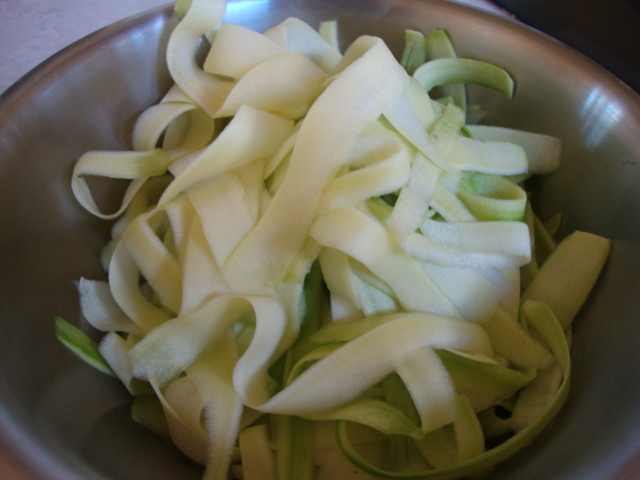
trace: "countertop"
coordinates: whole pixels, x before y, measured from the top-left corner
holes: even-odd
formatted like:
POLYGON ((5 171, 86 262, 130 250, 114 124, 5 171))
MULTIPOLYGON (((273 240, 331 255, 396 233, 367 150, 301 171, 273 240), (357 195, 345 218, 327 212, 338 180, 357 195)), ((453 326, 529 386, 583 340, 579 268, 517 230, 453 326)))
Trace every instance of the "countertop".
POLYGON ((96 0, 0 0, 0 93, 4 91, 25 74, 61 49, 97 30, 114 22, 161 5, 167 4, 167 0, 112 0, 108 1, 96 0))
MULTIPOLYGON (((0 0, 0 94, 35 67, 55 53, 74 42, 95 31, 114 22, 159 6, 169 4, 165 0, 0 0)), ((0 480, 21 480, 34 478, 0 446, 0 480)), ((500 14, 504 13, 500 8, 485 0, 462 0, 458 2, 500 14)))

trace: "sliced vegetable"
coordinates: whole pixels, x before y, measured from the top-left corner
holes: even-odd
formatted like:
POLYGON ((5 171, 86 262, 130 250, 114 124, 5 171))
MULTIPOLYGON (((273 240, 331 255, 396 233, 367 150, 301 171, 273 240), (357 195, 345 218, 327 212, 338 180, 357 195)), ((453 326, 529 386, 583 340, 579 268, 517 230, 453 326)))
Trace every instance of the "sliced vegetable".
POLYGON ((134 399, 131 406, 131 416, 133 420, 145 427, 155 434, 165 439, 170 439, 170 434, 166 419, 160 401, 154 396, 143 396, 134 399))
MULTIPOLYGON (((449 37, 445 31, 440 29, 431 29, 425 38, 425 43, 426 57, 430 60, 441 58, 457 58, 457 54, 453 46, 449 37)), ((448 83, 439 87, 443 98, 450 97, 454 104, 461 108, 464 113, 467 109, 467 101, 465 88, 464 84, 448 83)))
POLYGON ((99 218, 117 219, 101 258, 109 280, 79 280, 82 313, 92 325, 106 333, 100 345, 60 318, 55 319, 58 338, 88 363, 120 379, 135 397, 131 417, 171 440, 188 457, 205 466, 204 479, 226 479, 230 471, 247 479, 311 480, 315 473, 330 478, 332 462, 343 479, 356 474, 338 456, 340 452, 359 472, 378 478, 450 479, 483 474, 531 442, 559 410, 567 394, 570 363, 565 331, 597 281, 609 251, 609 241, 580 231, 556 245, 556 226, 546 227, 533 213, 524 182, 532 174, 549 173, 559 167, 560 140, 545 135, 468 124, 482 111, 469 105, 464 84, 477 83, 512 97, 515 82, 505 69, 474 59, 460 58, 444 30, 406 31, 406 47, 399 63, 380 38, 360 36, 341 54, 336 21, 323 22, 318 30, 292 17, 262 33, 222 21, 226 2, 219 0, 181 0, 174 6, 180 20, 169 40, 166 61, 175 83, 159 103, 143 112, 135 124, 131 152, 89 152, 78 160, 71 183, 80 204, 99 218), (116 213, 100 212, 85 179, 90 175, 132 180, 116 213), (196 60, 197 47, 211 45, 203 63, 196 60), (326 428, 335 425, 337 442, 328 446, 326 428), (442 86, 446 98, 432 99, 431 89, 442 86), (347 433, 347 422, 360 426, 353 438, 347 433))
POLYGON ((55 332, 56 336, 62 343, 79 357, 87 363, 103 373, 115 377, 115 373, 101 355, 99 351, 98 344, 77 327, 60 317, 55 317, 55 332))
POLYGON ((414 72, 413 77, 428 91, 437 86, 448 84, 465 83, 475 83, 493 89, 511 97, 514 90, 514 82, 506 71, 492 64, 476 60, 455 58, 437 58, 426 63, 414 72))
POLYGON ((424 64, 426 59, 425 40, 425 36, 420 32, 413 30, 407 30, 405 33, 405 47, 400 62, 409 74, 412 75, 417 68, 424 64))
POLYGON ((249 427, 241 432, 238 437, 238 441, 241 455, 243 460, 242 465, 243 478, 246 480, 276 480, 276 467, 273 452, 269 443, 269 436, 266 424, 260 424, 255 426, 249 427))
POLYGON ((590 233, 577 231, 565 238, 543 265, 539 273, 528 288, 523 292, 522 301, 535 300, 546 303, 551 309, 559 320, 564 329, 569 325, 587 298, 598 278, 608 257, 611 243, 608 239, 590 233))

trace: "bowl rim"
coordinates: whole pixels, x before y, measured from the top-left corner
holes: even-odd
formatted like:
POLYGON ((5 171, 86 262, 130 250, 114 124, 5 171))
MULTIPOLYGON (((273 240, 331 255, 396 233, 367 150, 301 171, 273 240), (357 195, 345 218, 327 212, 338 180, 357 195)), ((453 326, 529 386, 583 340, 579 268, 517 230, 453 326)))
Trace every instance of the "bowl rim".
MULTIPOLYGON (((69 63, 103 43, 111 41, 118 36, 149 22, 161 22, 164 28, 171 28, 169 24, 176 19, 172 2, 142 12, 110 24, 70 44, 31 69, 0 94, 0 131, 10 125, 11 117, 22 109, 48 82, 48 76, 65 67, 69 63)), ((630 111, 640 125, 640 95, 613 74, 583 54, 549 35, 516 20, 451 0, 396 0, 399 2, 428 8, 428 4, 438 4, 445 8, 467 12, 468 15, 478 16, 488 21, 516 31, 517 35, 527 35, 541 42, 541 47, 560 51, 567 55, 572 63, 577 63, 581 70, 603 82, 606 88, 631 107, 630 111)), ((6 413, 4 397, 6 390, 0 402, 0 448, 8 451, 9 455, 36 478, 64 478, 70 480, 80 480, 90 473, 92 478, 109 479, 82 465, 71 471, 61 459, 59 451, 36 440, 32 434, 22 429, 19 421, 6 413)), ((640 477, 640 451, 636 451, 617 471, 615 478, 631 478, 640 477)), ((234 3, 239 0, 230 0, 234 3)))

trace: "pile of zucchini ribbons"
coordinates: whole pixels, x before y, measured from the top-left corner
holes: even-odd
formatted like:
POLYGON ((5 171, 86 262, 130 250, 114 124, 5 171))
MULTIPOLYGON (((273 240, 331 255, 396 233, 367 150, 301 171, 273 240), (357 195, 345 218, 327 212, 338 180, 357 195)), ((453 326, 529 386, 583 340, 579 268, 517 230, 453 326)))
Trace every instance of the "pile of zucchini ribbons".
POLYGON ((98 217, 113 221, 112 238, 100 257, 109 280, 79 279, 82 316, 105 337, 96 345, 65 320, 56 319, 58 337, 84 359, 121 380, 134 397, 132 416, 171 441, 187 456, 205 466, 204 479, 260 479, 352 478, 354 467, 372 477, 449 479, 484 472, 528 444, 560 409, 569 389, 570 361, 567 339, 571 321, 589 294, 608 256, 609 240, 577 231, 557 245, 552 238, 558 225, 545 224, 533 213, 522 183, 533 174, 549 174, 559 167, 560 140, 550 136, 476 124, 484 110, 468 103, 464 83, 479 84, 511 97, 514 82, 504 69, 481 61, 459 58, 444 31, 406 31, 406 48, 399 62, 379 37, 361 36, 341 53, 336 22, 326 21, 317 30, 293 17, 262 33, 222 20, 226 5, 221 0, 194 0, 175 4, 180 20, 169 40, 166 58, 175 86, 136 120, 131 151, 90 151, 78 159, 71 186, 80 204, 98 217), (102 213, 86 180, 90 175, 131 180, 118 211, 102 213), (211 44, 204 63, 195 62, 203 41, 211 44))

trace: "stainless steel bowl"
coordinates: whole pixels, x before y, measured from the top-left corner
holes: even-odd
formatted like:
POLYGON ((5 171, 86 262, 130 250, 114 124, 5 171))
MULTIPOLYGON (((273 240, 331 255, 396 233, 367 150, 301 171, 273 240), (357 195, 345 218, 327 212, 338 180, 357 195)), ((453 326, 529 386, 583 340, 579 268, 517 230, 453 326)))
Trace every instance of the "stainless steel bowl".
MULTIPOLYGON (((164 47, 175 21, 170 7, 141 15, 98 32, 54 56, 6 92, 0 99, 0 392, 0 438, 6 449, 29 469, 28 479, 198 479, 202 471, 168 445, 129 420, 129 397, 119 384, 78 361, 54 338, 53 319, 56 314, 78 323, 79 311, 74 283, 80 276, 103 277, 97 254, 107 238, 109 226, 91 217, 74 201, 69 184, 71 169, 78 156, 88 149, 126 148, 135 115, 159 98, 170 82, 163 60, 164 47)), ((559 43, 513 21, 452 3, 435 0, 247 0, 230 2, 227 19, 262 30, 289 16, 297 16, 316 26, 320 20, 338 18, 344 45, 363 33, 383 36, 397 54, 401 51, 405 27, 423 30, 438 26, 449 31, 461 56, 486 60, 505 67, 516 78, 517 90, 514 101, 476 88, 471 93, 493 112, 488 122, 561 136, 565 146, 562 170, 534 185, 534 200, 542 218, 561 210, 565 220, 561 234, 577 229, 587 230, 613 239, 612 256, 592 297, 575 322, 573 384, 567 405, 538 441, 499 468, 494 478, 568 480, 640 478, 640 294, 640 98, 603 69, 559 43)))

